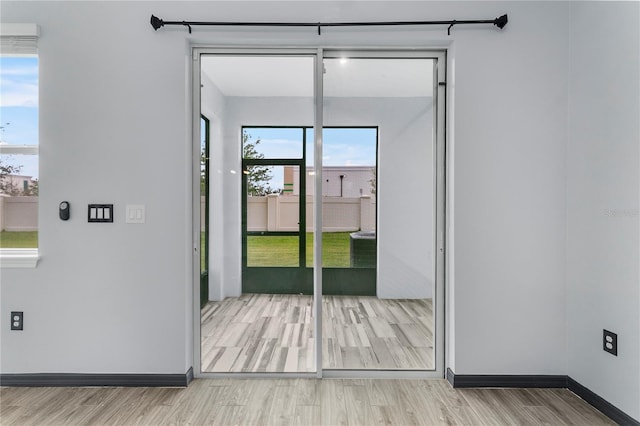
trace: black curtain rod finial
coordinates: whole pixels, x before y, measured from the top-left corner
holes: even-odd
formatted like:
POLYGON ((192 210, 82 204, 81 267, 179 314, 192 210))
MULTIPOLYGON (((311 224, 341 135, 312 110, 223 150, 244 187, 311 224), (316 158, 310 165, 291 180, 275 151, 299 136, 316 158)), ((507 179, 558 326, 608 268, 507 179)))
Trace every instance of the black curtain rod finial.
POLYGON ((508 17, 507 14, 505 14, 499 17, 494 20, 494 26, 495 24, 498 28, 503 29, 506 25, 508 21, 508 17))
POLYGON ((150 22, 151 25, 154 29, 156 31, 160 28, 164 26, 164 21, 154 15, 151 15, 150 22))

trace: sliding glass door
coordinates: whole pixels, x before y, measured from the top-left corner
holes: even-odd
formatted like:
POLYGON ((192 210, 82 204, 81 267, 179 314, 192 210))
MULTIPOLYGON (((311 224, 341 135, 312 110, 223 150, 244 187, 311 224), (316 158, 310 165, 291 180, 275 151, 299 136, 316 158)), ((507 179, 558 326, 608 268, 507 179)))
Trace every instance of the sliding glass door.
POLYGON ((200 360, 202 373, 307 373, 316 372, 313 283, 306 266, 307 250, 306 209, 313 208, 313 202, 305 196, 305 128, 314 125, 314 73, 315 57, 311 55, 265 54, 212 54, 200 56, 201 108, 211 110, 209 116, 219 116, 219 138, 212 138, 210 152, 210 183, 211 227, 209 246, 212 258, 209 264, 209 299, 201 311, 200 330, 200 360))
POLYGON ((194 79, 201 86, 196 96, 201 113, 210 120, 207 188, 209 222, 201 235, 208 235, 207 290, 196 324, 201 341, 196 351, 200 373, 289 373, 347 377, 357 372, 404 370, 419 377, 443 375, 444 209, 444 83, 444 54, 435 52, 348 52, 328 50, 235 51, 196 48, 201 67, 194 79))
POLYGON ((360 166, 373 172, 368 193, 361 196, 361 215, 375 218, 364 222, 350 235, 351 268, 364 266, 375 271, 373 292, 364 294, 346 289, 341 295, 323 298, 323 369, 434 370, 434 299, 436 278, 435 273, 435 208, 436 202, 434 116, 434 78, 435 60, 430 58, 379 57, 375 55, 337 53, 324 58, 324 126, 375 126, 379 131, 377 151, 368 149, 365 135, 355 134, 335 142, 335 135, 326 128, 323 133, 323 149, 338 154, 343 165, 360 166))

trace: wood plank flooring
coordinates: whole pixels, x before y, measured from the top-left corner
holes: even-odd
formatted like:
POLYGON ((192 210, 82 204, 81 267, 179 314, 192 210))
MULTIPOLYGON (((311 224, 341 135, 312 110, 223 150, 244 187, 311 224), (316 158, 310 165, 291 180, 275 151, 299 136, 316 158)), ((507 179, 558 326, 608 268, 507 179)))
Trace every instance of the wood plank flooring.
POLYGON ((327 369, 430 369, 434 368, 433 357, 433 312, 431 299, 380 299, 370 296, 324 296, 323 301, 323 367, 327 369))
MULTIPOLYGON (((315 371, 312 296, 299 295, 246 294, 236 298, 229 298, 221 302, 210 302, 201 310, 202 353, 201 368, 207 372, 306 372, 315 371)), ((368 296, 324 296, 323 301, 323 367, 327 369, 433 369, 433 313, 431 299, 380 299, 368 296)))
POLYGON ((425 380, 267 379, 221 379, 217 380, 195 380, 186 388, 0 388, 0 424, 5 425, 248 425, 542 425, 615 425, 609 419, 566 389, 453 389, 445 380, 425 380))

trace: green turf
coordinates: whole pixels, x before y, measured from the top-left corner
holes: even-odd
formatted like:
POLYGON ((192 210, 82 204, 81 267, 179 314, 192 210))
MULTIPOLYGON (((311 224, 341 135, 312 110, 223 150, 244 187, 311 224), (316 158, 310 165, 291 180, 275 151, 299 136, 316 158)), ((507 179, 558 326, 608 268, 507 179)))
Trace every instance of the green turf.
MULTIPOLYGON (((298 266, 299 250, 298 236, 247 236, 248 266, 282 266, 287 267, 298 266)), ((329 233, 324 232, 323 237, 323 267, 350 267, 349 238, 349 232, 329 233)), ((306 233, 306 267, 313 267, 313 233, 306 233)))
MULTIPOLYGON (((323 267, 350 267, 350 232, 324 232, 322 238, 323 246, 322 251, 323 267)), ((306 243, 307 251, 306 250, 307 267, 313 267, 313 233, 307 233, 306 243)))
POLYGON ((205 257, 205 232, 201 232, 200 242, 201 246, 201 272, 205 270, 207 270, 207 265, 205 257))
POLYGON ((0 234, 0 248, 38 248, 38 231, 24 232, 16 232, 2 231, 0 234))

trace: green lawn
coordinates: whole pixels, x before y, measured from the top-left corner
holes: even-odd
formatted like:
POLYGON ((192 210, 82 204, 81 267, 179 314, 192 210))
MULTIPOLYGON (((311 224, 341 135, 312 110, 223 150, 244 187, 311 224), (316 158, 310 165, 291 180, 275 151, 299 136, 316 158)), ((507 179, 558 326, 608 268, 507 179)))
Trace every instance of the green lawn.
MULTIPOLYGON (((248 247, 248 266, 298 266, 299 249, 297 236, 249 236, 247 241, 248 247)), ((323 267, 350 267, 349 236, 350 232, 328 233, 324 232, 323 237, 323 267)), ((306 266, 310 268, 313 264, 313 233, 306 233, 306 266)))
POLYGON ((38 231, 26 232, 14 232, 2 231, 0 234, 0 248, 38 248, 38 231))
MULTIPOLYGON (((323 267, 350 267, 350 232, 324 232, 322 238, 323 247, 322 249, 323 267)), ((306 251, 307 267, 313 267, 313 233, 307 233, 306 244, 306 251)))
MULTIPOLYGON (((248 266, 297 266, 299 249, 297 236, 248 236, 248 266)), ((338 232, 336 233, 323 233, 323 267, 350 267, 349 232, 338 232)), ((0 236, 0 248, 38 248, 38 232, 13 232, 1 231, 0 236)), ((313 264, 313 233, 307 233, 306 240, 306 265, 310 268, 313 264)), ((204 233, 201 235, 201 261, 204 266, 204 233)))
MULTIPOLYGON (((248 236, 248 266, 298 266, 298 259, 299 253, 298 240, 297 236, 248 236)), ((323 267, 350 267, 350 261, 349 232, 323 233, 323 267)), ((313 267, 313 233, 306 233, 306 267, 313 267)), ((204 233, 201 233, 201 264, 203 268, 205 264, 204 253, 204 233)))

